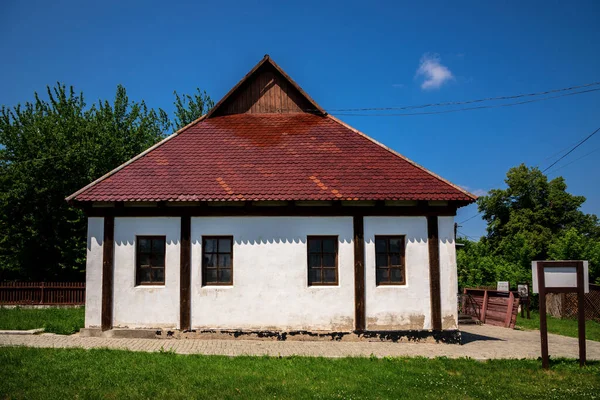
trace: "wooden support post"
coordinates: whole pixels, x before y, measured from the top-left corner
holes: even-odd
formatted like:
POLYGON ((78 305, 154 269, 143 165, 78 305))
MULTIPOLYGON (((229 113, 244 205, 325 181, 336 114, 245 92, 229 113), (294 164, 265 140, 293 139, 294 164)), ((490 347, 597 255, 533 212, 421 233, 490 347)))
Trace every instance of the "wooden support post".
POLYGON ((188 214, 187 216, 181 216, 180 256, 180 330, 191 330, 190 306, 191 272, 190 267, 191 247, 190 242, 191 218, 188 214))
POLYGON ((482 323, 485 323, 487 310, 488 302, 489 295, 487 290, 485 290, 484 293, 482 307, 481 315, 481 319, 480 319, 482 323))
POLYGON ((102 300, 101 323, 101 327, 103 331, 108 330, 112 328, 113 300, 113 280, 114 268, 113 264, 114 252, 114 216, 104 216, 103 256, 102 279, 102 300))
POLYGON ((365 309, 365 264, 364 237, 364 220, 363 216, 354 216, 353 219, 354 241, 354 256, 355 264, 354 268, 355 288, 355 330, 359 332, 364 331, 366 327, 365 320, 366 320, 365 309))
POLYGON ((586 350, 585 327, 585 299, 584 276, 584 269, 583 262, 577 262, 577 287, 578 309, 578 328, 579 350, 579 363, 582 368, 586 362, 586 350))
POLYGON ((40 303, 38 304, 44 304, 44 282, 41 282, 41 292, 40 303))
POLYGON ((512 318, 512 312, 514 305, 515 298, 513 292, 509 292, 509 297, 508 306, 505 319, 505 327, 510 327, 511 320, 512 318))
POLYGON ((540 331, 541 343, 542 365, 543 369, 549 369, 548 339, 546 308, 546 293, 544 269, 544 262, 537 262, 537 271, 539 294, 539 303, 540 331))
POLYGON ((436 331, 442 330, 441 305, 440 271, 439 254, 438 216, 427 216, 428 238, 429 262, 430 292, 430 298, 432 325, 432 329, 436 331))

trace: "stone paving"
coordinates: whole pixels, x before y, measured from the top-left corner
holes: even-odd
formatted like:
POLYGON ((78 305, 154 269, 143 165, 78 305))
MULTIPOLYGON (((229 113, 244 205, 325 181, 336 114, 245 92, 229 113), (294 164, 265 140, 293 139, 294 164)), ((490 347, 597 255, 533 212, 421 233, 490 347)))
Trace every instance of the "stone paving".
MULTIPOLYGON (((81 337, 77 335, 68 336, 47 334, 25 336, 17 335, 0 335, 0 346, 19 346, 61 348, 105 348, 152 352, 163 350, 184 354, 227 355, 225 356, 252 355, 287 356, 294 355, 332 357, 361 356, 421 356, 429 358, 443 356, 452 358, 467 357, 480 360, 503 358, 538 358, 540 354, 540 340, 539 331, 520 331, 486 325, 461 326, 463 345, 427 343, 406 343, 379 342, 291 341, 251 340, 187 339, 132 339, 81 337)), ((549 350, 551 357, 578 358, 578 343, 576 338, 549 334, 549 350)), ((600 360, 600 342, 587 341, 587 359, 592 360, 600 360)))

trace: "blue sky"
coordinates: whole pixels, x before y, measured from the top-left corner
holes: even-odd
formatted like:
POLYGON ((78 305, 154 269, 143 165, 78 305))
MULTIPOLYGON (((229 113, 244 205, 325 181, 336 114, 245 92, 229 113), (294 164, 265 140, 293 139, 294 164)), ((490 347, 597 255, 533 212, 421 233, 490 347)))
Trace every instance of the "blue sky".
MULTIPOLYGON (((43 92, 46 85, 61 81, 83 91, 88 102, 113 97, 117 83, 125 85, 131 99, 144 100, 151 106, 172 110, 173 90, 190 93, 198 86, 218 101, 266 52, 324 108, 353 108, 399 106, 475 99, 540 91, 600 81, 600 24, 600 1, 395 2, 329 1, 277 2, 236 1, 222 2, 145 2, 19 1, 7 0, 0 3, 0 104, 11 105, 30 100, 34 91, 43 92)), ((522 162, 545 167, 557 158, 547 158, 570 146, 600 126, 600 92, 579 95, 513 107, 469 111, 447 114, 398 117, 376 117, 340 116, 345 121, 442 176, 479 194, 502 185, 507 169, 522 162)), ((564 175, 571 193, 587 196, 583 211, 600 214, 599 151, 564 167, 551 176, 564 175)), ((600 147, 599 133, 556 166, 564 165, 600 147)), ((458 229, 468 236, 479 237, 485 233, 485 224, 477 217, 458 229)), ((457 221, 463 221, 477 212, 474 205, 458 211, 457 221)))

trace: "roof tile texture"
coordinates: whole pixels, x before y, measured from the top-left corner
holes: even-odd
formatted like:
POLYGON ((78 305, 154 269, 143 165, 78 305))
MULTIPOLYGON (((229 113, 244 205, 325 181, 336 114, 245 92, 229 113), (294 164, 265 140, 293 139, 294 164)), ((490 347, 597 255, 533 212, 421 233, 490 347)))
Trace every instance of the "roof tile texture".
POLYGON ((301 113, 297 114, 242 114, 210 118, 198 122, 130 164, 76 196, 76 201, 233 201, 286 200, 455 200, 472 201, 471 197, 456 188, 328 117, 301 113))

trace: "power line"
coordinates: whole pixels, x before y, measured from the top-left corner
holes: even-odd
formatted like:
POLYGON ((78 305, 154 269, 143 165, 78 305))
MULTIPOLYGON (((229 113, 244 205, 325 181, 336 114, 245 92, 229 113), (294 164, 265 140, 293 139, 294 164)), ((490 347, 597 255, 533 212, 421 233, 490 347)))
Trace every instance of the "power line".
POLYGON ((542 174, 567 156, 584 143, 597 133, 599 130, 600 132, 600 127, 593 132, 585 138, 582 140, 569 151, 549 166, 542 171, 542 174))
POLYGON ((400 110, 405 110, 418 109, 432 107, 436 107, 471 104, 489 101, 508 100, 526 97, 532 97, 573 90, 600 85, 599 81, 590 83, 558 89, 546 90, 548 91, 521 94, 505 96, 493 97, 463 101, 457 101, 425 104, 419 105, 414 105, 395 107, 382 107, 360 108, 335 108, 325 109, 325 111, 339 111, 343 112, 354 111, 377 111, 400 110))
MULTIPOLYGON (((543 173, 555 165, 571 153, 588 140, 598 132, 600 128, 597 128, 596 130, 586 137, 580 141, 574 146, 566 153, 557 160, 540 172, 543 173)), ((554 170, 556 171, 569 165, 600 149, 600 147, 575 160, 554 170)), ((471 220, 483 213, 483 211, 474 215, 459 223, 462 224, 471 220)), ((565 150, 562 150, 554 155, 559 154, 565 150)))
POLYGON ((374 117, 391 117, 395 116, 400 117, 405 116, 428 115, 443 114, 482 109, 487 109, 505 107, 509 107, 542 101, 592 92, 600 91, 600 87, 595 89, 591 89, 575 92, 535 99, 511 103, 478 106, 474 107, 468 107, 449 110, 436 111, 409 113, 384 113, 372 114, 350 113, 334 113, 338 116, 351 116, 374 117))
POLYGON ((566 164, 548 172, 548 174, 551 174, 572 164, 590 155, 599 150, 600 150, 600 147, 599 147, 572 161, 566 164))

